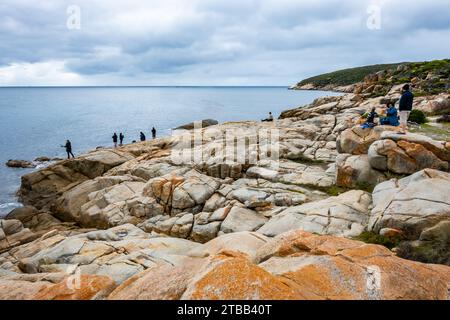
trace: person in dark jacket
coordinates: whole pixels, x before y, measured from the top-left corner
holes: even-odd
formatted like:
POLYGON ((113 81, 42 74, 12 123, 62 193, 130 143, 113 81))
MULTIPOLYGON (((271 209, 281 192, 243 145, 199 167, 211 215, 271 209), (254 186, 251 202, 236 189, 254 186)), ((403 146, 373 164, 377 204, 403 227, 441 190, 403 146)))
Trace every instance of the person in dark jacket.
POLYGON ((146 141, 146 137, 144 133, 142 132, 140 132, 140 140, 142 141, 146 141))
POLYGON ((121 146, 123 145, 124 136, 122 132, 119 134, 120 147, 121 146))
POLYGON ((152 134, 152 138, 155 139, 156 137, 156 131, 155 127, 152 127, 152 131, 151 129, 152 134))
POLYGON ((399 133, 404 134, 406 133, 407 129, 407 122, 411 111, 413 106, 413 102, 414 96, 410 91, 410 87, 409 84, 405 84, 403 87, 402 91, 402 95, 399 103, 400 119, 400 125, 401 129, 399 133))
POLYGON ((372 128, 376 125, 374 121, 375 119, 375 117, 379 117, 379 116, 375 110, 377 109, 374 106, 371 110, 371 111, 367 117, 366 122, 362 125, 365 127, 372 128))
POLYGON ((112 137, 115 149, 117 146, 118 137, 116 133, 114 133, 112 137))
POLYGON ((68 159, 70 159, 70 157, 71 155, 74 159, 75 158, 72 152, 72 146, 70 141, 68 140, 66 140, 66 144, 63 146, 60 147, 64 147, 66 150, 68 159))

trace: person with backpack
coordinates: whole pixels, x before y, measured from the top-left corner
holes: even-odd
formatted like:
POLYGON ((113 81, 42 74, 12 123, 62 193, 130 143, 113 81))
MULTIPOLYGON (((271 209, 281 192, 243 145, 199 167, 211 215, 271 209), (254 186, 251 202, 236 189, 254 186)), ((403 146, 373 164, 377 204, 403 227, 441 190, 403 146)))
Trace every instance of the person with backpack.
POLYGON ((365 123, 360 126, 363 128, 372 128, 376 126, 375 121, 375 117, 379 117, 379 116, 375 110, 377 109, 374 107, 373 107, 367 117, 365 123))

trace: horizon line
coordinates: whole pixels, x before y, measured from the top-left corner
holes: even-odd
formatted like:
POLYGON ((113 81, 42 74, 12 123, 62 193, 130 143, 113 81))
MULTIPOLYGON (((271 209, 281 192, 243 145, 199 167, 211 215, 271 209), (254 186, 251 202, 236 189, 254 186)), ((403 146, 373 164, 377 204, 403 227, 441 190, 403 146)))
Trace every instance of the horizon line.
POLYGON ((260 87, 262 88, 266 87, 271 88, 277 87, 282 88, 288 88, 291 86, 281 85, 71 85, 63 86, 55 85, 57 86, 47 85, 12 85, 10 86, 0 86, 0 88, 127 88, 125 87, 134 88, 178 88, 206 88, 210 87, 223 88, 234 88, 243 87, 256 88, 260 87))

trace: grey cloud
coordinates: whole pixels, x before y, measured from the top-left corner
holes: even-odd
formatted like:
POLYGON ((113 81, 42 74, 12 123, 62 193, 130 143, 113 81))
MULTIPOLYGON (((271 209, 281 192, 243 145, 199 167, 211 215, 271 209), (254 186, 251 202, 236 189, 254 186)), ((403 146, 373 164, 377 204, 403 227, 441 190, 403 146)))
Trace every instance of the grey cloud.
POLYGON ((22 62, 65 61, 67 69, 84 77, 88 83, 116 82, 121 84, 138 81, 170 82, 174 76, 180 84, 228 84, 231 80, 239 84, 290 84, 313 74, 361 64, 381 63, 410 60, 424 60, 449 57, 450 49, 447 39, 450 33, 450 22, 445 14, 450 11, 450 2, 446 0, 375 1, 361 0, 342 1, 338 0, 309 1, 291 0, 242 0, 144 1, 131 0, 93 1, 81 0, 77 1, 82 9, 82 29, 70 31, 66 27, 66 8, 72 1, 21 1, 4 0, 0 6, 0 67, 22 62), (367 7, 376 2, 381 3, 382 30, 370 30, 366 27, 367 7))

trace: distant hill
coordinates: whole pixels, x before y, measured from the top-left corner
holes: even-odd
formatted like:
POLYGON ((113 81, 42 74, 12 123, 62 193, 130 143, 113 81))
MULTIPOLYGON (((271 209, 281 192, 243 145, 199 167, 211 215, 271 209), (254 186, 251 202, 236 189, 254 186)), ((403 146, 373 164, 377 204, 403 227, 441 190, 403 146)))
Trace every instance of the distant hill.
POLYGON ((296 85, 290 88, 294 89, 331 90, 360 93, 369 96, 380 96, 385 94, 395 85, 407 83, 412 83, 416 96, 437 94, 445 92, 449 94, 450 74, 450 59, 422 62, 408 62, 389 64, 383 64, 346 69, 325 74, 309 78, 301 81, 296 85))

